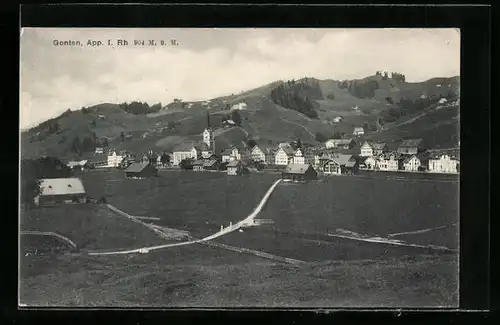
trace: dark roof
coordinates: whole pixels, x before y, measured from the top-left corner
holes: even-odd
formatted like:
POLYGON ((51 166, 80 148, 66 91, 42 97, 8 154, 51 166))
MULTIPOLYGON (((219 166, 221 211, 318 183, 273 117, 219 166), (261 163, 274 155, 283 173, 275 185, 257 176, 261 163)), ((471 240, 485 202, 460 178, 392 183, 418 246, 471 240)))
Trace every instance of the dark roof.
POLYGON ((307 164, 290 164, 285 168, 284 172, 286 173, 293 174, 305 174, 311 167, 312 169, 311 165, 307 164))
POLYGON ((224 149, 221 153, 222 156, 230 156, 232 153, 232 149, 224 149))
POLYGON ((385 146, 386 148, 387 144, 382 142, 376 142, 371 144, 373 149, 376 150, 382 150, 385 146))
POLYGON ((195 166, 200 166, 204 165, 204 161, 202 160, 197 160, 193 162, 192 165, 195 166))
POLYGON ((135 162, 137 163, 133 163, 124 171, 127 172, 141 172, 150 164, 147 162, 135 162))
POLYGON ((189 143, 190 142, 186 143, 182 143, 175 147, 174 152, 182 152, 191 151, 193 147, 195 147, 193 143, 189 143))
POLYGON ((291 146, 287 146, 285 145, 283 146, 282 146, 278 149, 282 149, 287 155, 294 155, 295 151, 291 146))
POLYGON ((422 143, 422 139, 404 139, 406 140, 402 140, 399 147, 418 147, 422 143))
POLYGON ((204 160, 203 166, 206 167, 210 167, 214 166, 217 162, 217 160, 206 160, 205 162, 204 160))
POLYGON ((377 157, 379 158, 387 160, 390 159, 391 156, 394 156, 394 159, 397 160, 401 159, 406 156, 404 156, 397 152, 386 152, 381 154, 377 157))
POLYGON ((195 146, 196 148, 197 149, 201 151, 206 151, 210 150, 210 149, 206 143, 202 142, 203 143, 200 143, 195 146))

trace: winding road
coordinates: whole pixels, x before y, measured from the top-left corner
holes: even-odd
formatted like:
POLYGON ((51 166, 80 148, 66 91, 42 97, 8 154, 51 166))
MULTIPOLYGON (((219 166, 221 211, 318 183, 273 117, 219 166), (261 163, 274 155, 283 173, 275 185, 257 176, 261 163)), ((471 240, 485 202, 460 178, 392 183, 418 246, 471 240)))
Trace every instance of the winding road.
MULTIPOLYGON (((121 255, 126 254, 147 253, 151 251, 167 248, 183 246, 206 242, 228 234, 241 228, 251 226, 255 224, 255 218, 261 211, 269 199, 274 190, 281 181, 279 178, 275 183, 273 183, 252 213, 236 224, 232 224, 218 232, 204 238, 190 241, 166 244, 162 245, 143 247, 135 249, 103 252, 90 252, 87 254, 91 256, 110 255, 121 255)), ((135 222, 140 223, 158 233, 162 232, 151 225, 143 222, 128 214, 108 204, 107 207, 119 214, 128 218, 135 222)))

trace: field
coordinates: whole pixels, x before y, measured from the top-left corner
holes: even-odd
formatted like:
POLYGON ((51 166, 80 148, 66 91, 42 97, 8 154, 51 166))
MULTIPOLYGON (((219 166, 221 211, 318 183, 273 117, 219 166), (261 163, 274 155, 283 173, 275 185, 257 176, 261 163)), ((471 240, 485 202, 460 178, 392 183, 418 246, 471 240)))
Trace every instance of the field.
MULTIPOLYGON (((368 236, 393 237, 413 244, 445 246, 452 249, 458 249, 458 183, 450 181, 399 181, 346 176, 329 178, 325 183, 279 184, 258 218, 270 220, 271 224, 248 228, 217 238, 215 242, 291 258, 306 262, 299 266, 286 264, 251 254, 197 244, 160 250, 144 255, 90 256, 27 256, 22 259, 21 299, 24 303, 42 305, 129 306, 197 306, 216 307, 239 306, 359 307, 388 306, 453 306, 457 304, 458 267, 456 253, 436 251, 432 249, 369 243, 356 239, 368 236), (330 235, 351 232, 353 239, 342 239, 330 235)), ((146 180, 125 180, 122 172, 94 171, 81 175, 89 196, 97 198, 105 195, 109 203, 132 215, 158 217, 157 224, 186 231, 198 238, 217 232, 221 227, 244 219, 253 210, 269 187, 277 178, 278 174, 251 174, 246 177, 229 177, 223 173, 161 172, 159 178, 146 180)), ((36 222, 36 217, 25 218, 23 225, 32 229, 44 227, 45 231, 58 231, 79 242, 85 242, 85 237, 95 238, 103 230, 90 231, 80 234, 76 224, 65 226, 62 213, 52 224, 36 222)), ((135 245, 129 240, 109 240, 93 246, 104 249, 157 245, 157 237, 145 227, 130 222, 129 237, 133 238, 132 232, 138 232, 135 245)), ((103 226, 111 238, 127 232, 119 225, 129 221, 116 216, 100 216, 98 220, 113 221, 103 226)), ((90 205, 85 215, 100 215, 102 208, 90 205)))

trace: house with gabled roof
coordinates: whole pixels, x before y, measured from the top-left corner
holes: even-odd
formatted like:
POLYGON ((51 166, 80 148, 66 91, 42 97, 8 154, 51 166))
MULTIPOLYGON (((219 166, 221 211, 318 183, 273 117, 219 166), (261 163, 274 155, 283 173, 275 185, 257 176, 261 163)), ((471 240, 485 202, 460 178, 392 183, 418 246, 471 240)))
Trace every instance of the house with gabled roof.
POLYGON ((403 170, 407 171, 411 171, 413 172, 422 170, 422 168, 426 168, 427 159, 426 155, 425 155, 421 153, 420 154, 410 155, 408 155, 403 159, 402 164, 403 170))
POLYGON ((293 163, 296 164, 305 164, 305 158, 303 153, 303 149, 301 148, 297 148, 294 153, 293 159, 293 163))
POLYGON ((156 177, 158 172, 156 167, 151 163, 147 162, 138 162, 130 164, 125 170, 125 174, 127 178, 141 178, 156 177))
POLYGON ((186 143, 182 143, 177 146, 173 151, 173 164, 174 166, 178 166, 182 160, 188 159, 192 159, 194 160, 198 159, 199 155, 199 152, 193 143, 188 142, 186 143))
POLYGON ((354 156, 346 154, 326 154, 320 157, 321 171, 326 174, 335 174, 356 173, 358 168, 358 163, 354 156))
POLYGON ((421 139, 405 139, 403 140, 402 140, 397 150, 398 153, 401 154, 408 155, 412 155, 420 153, 420 152, 424 151, 423 144, 423 140, 421 139))
POLYGON ((266 157, 265 153, 259 146, 255 145, 252 149, 251 151, 252 159, 255 162, 264 162, 266 161, 266 157))
POLYGON ((432 153, 429 157, 428 162, 428 171, 434 173, 459 173, 460 169, 459 170, 460 160, 460 150, 443 150, 432 153))
POLYGON ((275 155, 275 159, 274 164, 277 165, 283 165, 285 166, 293 162, 293 158, 295 153, 295 150, 290 146, 292 145, 285 146, 287 145, 282 145, 284 146, 279 147, 275 155))
POLYGON ((353 135, 355 136, 359 136, 364 135, 364 128, 362 127, 355 127, 353 131, 353 135))
POLYGON ((193 171, 202 171, 204 170, 203 165, 204 165, 204 161, 200 159, 196 160, 192 163, 193 171))
POLYGON ((404 156, 402 155, 397 152, 388 152, 378 155, 377 158, 376 168, 377 170, 386 171, 397 171, 401 169, 404 156))
POLYGON ((41 179, 39 187, 41 192, 34 198, 34 204, 41 206, 50 206, 67 203, 84 203, 86 200, 86 191, 81 180, 78 178, 53 178, 49 179, 41 179))
POLYGON ((353 140, 355 139, 347 138, 345 139, 331 139, 326 141, 325 144, 326 149, 336 148, 349 150, 350 149, 354 148, 356 145, 356 141, 353 140))
POLYGON ((311 165, 307 164, 289 164, 282 172, 282 179, 286 180, 301 181, 313 180, 317 179, 317 173, 315 169, 311 165))

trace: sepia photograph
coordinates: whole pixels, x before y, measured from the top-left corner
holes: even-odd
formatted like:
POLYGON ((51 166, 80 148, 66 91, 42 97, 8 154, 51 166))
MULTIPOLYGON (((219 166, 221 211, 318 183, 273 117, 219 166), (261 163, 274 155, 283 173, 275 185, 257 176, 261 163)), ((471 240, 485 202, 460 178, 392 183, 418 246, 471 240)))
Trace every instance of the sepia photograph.
POLYGON ((460 29, 448 28, 31 28, 20 29, 20 171, 18 304, 22 307, 244 308, 459 308, 460 70, 460 29))

